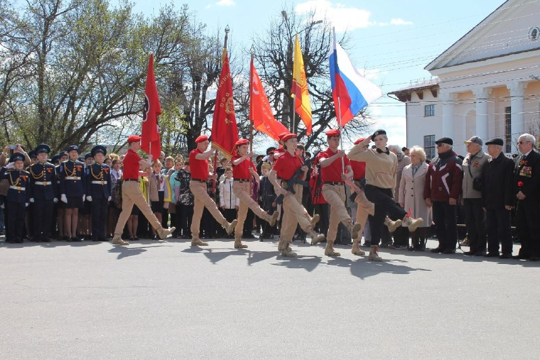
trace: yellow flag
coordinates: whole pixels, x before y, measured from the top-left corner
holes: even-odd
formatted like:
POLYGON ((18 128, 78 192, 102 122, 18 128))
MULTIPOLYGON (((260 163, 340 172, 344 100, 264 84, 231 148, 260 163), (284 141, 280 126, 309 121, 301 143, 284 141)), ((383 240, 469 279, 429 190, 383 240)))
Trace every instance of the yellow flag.
POLYGON ((312 114, 308 88, 302 53, 301 50, 298 35, 296 35, 293 67, 292 96, 295 100, 295 110, 304 123, 307 129, 307 135, 310 135, 312 131, 312 114))

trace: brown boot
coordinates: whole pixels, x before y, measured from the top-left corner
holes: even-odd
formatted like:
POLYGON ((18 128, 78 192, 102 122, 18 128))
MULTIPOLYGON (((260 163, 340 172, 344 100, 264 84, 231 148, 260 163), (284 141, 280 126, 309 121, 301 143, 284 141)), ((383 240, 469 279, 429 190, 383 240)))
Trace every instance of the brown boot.
POLYGON ((352 248, 351 253, 355 255, 365 255, 365 253, 364 251, 360 249, 359 245, 360 239, 359 237, 353 239, 353 244, 352 248))
POLYGON ((168 229, 162 228, 157 230, 157 233, 160 238, 161 239, 165 239, 171 234, 175 231, 176 228, 174 227, 170 227, 172 228, 166 228, 168 229))
POLYGON ((237 220, 235 219, 230 223, 228 223, 228 222, 223 225, 223 227, 226 231, 228 235, 232 234, 234 232, 237 222, 237 220))
POLYGON ((393 233, 398 227, 402 225, 402 221, 400 220, 393 221, 387 217, 386 216, 384 223, 388 228, 390 233, 393 233))
POLYGON ((122 240, 121 235, 119 235, 115 234, 111 241, 112 244, 115 245, 129 245, 129 242, 122 240))
POLYGON ((320 219, 320 215, 319 214, 315 214, 312 218, 310 224, 311 222, 311 228, 314 229, 316 224, 317 224, 320 219))
POLYGON ((325 254, 326 256, 335 257, 340 256, 340 253, 336 252, 333 247, 334 241, 330 241, 328 238, 325 250, 325 254))
POLYGON ((287 247, 287 243, 283 240, 280 237, 278 244, 278 251, 282 251, 287 247))
POLYGON ((191 246, 208 246, 208 243, 201 241, 198 236, 193 236, 191 244, 191 246))
POLYGON ((248 246, 242 243, 241 238, 242 237, 237 237, 235 238, 234 247, 236 249, 241 249, 248 248, 248 246))
POLYGON ((310 234, 311 238, 311 245, 316 245, 316 244, 324 241, 325 239, 325 235, 321 234, 318 233, 312 230, 310 234))
POLYGON ((372 245, 370 249, 370 251, 368 259, 370 261, 374 261, 381 262, 382 260, 382 259, 378 254, 378 246, 376 245, 372 245))
POLYGON ((421 226, 424 222, 422 218, 415 219, 407 216, 406 218, 405 216, 403 223, 408 226, 409 231, 411 232, 415 232, 417 228, 421 226))
POLYGON ((361 230, 361 224, 357 223, 353 225, 351 231, 351 238, 354 239, 358 238, 360 234, 359 234, 361 230))
POLYGON ((267 214, 267 215, 266 219, 265 219, 268 223, 270 227, 276 226, 275 225, 279 216, 279 214, 277 211, 272 214, 273 215, 267 214))
POLYGON ((294 253, 287 242, 285 248, 281 251, 281 255, 287 257, 295 257, 298 255, 295 252, 294 253))

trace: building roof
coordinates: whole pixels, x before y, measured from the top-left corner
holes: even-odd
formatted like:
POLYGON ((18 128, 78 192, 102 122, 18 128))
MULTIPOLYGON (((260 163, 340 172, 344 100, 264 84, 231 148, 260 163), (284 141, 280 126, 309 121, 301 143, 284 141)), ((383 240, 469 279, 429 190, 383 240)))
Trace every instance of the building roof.
POLYGON ((395 95, 401 102, 411 101, 411 96, 412 92, 416 92, 421 100, 423 97, 423 90, 431 90, 435 97, 439 86, 440 79, 437 77, 430 79, 417 82, 410 85, 388 93, 388 95, 395 95))

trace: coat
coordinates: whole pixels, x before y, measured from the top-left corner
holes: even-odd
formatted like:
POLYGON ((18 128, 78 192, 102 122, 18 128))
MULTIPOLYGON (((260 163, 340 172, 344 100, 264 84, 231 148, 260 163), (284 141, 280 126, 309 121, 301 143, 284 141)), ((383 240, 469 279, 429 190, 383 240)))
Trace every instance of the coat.
POLYGON ((438 159, 430 164, 427 171, 424 191, 423 195, 425 199, 429 198, 433 201, 448 202, 450 198, 457 200, 461 194, 462 188, 462 181, 463 175, 461 161, 454 152, 451 150, 447 152, 439 155, 438 159))
POLYGON ((398 162, 396 176, 396 185, 394 193, 394 198, 397 203, 400 198, 400 185, 403 169, 411 163, 410 157, 409 157, 405 155, 401 155, 399 156, 398 157, 398 162))
POLYGON ((412 164, 406 166, 403 170, 400 183, 399 192, 399 203, 404 205, 404 210, 407 211, 411 210, 411 216, 414 218, 422 218, 424 221, 424 227, 430 227, 432 222, 432 209, 426 205, 423 195, 425 184, 427 171, 429 166, 424 161, 416 173, 413 178, 412 164))
POLYGON ((471 154, 469 154, 464 158, 462 166, 463 170, 462 193, 463 199, 480 199, 482 195, 482 192, 473 188, 473 180, 477 178, 480 179, 482 176, 482 170, 489 160, 491 160, 491 156, 487 154, 480 150, 473 158, 471 154))
POLYGON ((229 179, 226 179, 222 182, 219 185, 220 207, 225 207, 225 209, 234 209, 241 204, 240 203, 239 199, 234 195, 232 187, 233 187, 233 178, 229 179))
POLYGON ((499 209, 505 206, 513 206, 516 198, 515 196, 513 184, 514 170, 514 161, 508 158, 502 153, 498 157, 489 161, 483 168, 482 176, 483 180, 483 187, 482 192, 483 206, 487 209, 499 209))
POLYGON ((533 150, 525 157, 519 156, 516 160, 516 165, 514 175, 514 193, 517 195, 520 191, 527 197, 523 200, 519 200, 521 204, 537 206, 540 201, 540 153, 533 150))

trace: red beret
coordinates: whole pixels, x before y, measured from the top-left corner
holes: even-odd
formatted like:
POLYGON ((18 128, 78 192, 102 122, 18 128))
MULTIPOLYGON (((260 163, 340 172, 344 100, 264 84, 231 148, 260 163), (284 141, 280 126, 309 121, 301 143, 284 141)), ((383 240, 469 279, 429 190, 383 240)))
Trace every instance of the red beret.
POLYGON ((246 139, 240 139, 235 143, 235 147, 243 145, 248 145, 249 143, 250 142, 246 139))
POLYGON ((139 142, 141 139, 142 138, 138 135, 132 135, 128 137, 127 141, 128 143, 139 142))
POLYGON ((200 143, 208 140, 208 136, 204 135, 200 135, 200 136, 196 138, 195 142, 198 143, 200 143))
POLYGON ((354 142, 354 145, 358 145, 359 143, 365 140, 365 138, 360 138, 354 142))
POLYGON ((289 134, 286 134, 281 137, 281 141, 284 142, 288 141, 288 140, 293 138, 297 138, 297 135, 292 133, 287 133, 289 134))
POLYGON ((338 129, 332 129, 327 131, 324 133, 328 136, 326 137, 340 136, 340 130, 338 129))
POLYGON ((279 141, 283 141, 283 137, 287 135, 288 134, 290 133, 288 132, 283 132, 279 134, 278 137, 279 141))

